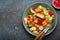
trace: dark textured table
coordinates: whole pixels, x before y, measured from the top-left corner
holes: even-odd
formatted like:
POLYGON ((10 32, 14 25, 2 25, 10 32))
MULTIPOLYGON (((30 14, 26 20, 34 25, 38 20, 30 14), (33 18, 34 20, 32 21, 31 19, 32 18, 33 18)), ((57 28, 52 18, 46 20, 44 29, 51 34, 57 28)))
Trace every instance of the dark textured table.
MULTIPOLYGON (((22 15, 24 10, 28 5, 33 3, 36 2, 45 2, 51 5, 51 2, 53 1, 49 0, 0 0, 0 40, 33 40, 34 38, 35 37, 26 32, 22 24, 22 15)), ((42 40, 60 40, 60 10, 55 9, 58 15, 58 21, 56 29, 49 35, 43 38, 45 39, 42 40)))

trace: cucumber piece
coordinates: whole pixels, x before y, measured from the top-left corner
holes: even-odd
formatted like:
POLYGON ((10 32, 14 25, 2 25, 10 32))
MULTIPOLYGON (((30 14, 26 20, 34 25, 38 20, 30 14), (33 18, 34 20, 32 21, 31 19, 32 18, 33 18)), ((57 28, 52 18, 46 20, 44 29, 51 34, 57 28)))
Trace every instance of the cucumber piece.
POLYGON ((49 13, 51 11, 48 7, 47 10, 49 13))

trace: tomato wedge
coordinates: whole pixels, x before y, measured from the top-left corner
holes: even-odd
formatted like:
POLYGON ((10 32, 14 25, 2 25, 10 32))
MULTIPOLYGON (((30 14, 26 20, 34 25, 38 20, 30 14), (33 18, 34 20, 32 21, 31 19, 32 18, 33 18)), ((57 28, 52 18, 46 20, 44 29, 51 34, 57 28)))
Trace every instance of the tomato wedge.
POLYGON ((27 20, 30 20, 30 16, 28 14, 27 20))
POLYGON ((42 20, 40 18, 37 23, 38 25, 42 24, 42 20))
POLYGON ((49 15, 52 16, 53 14, 52 10, 51 12, 50 10, 49 15))

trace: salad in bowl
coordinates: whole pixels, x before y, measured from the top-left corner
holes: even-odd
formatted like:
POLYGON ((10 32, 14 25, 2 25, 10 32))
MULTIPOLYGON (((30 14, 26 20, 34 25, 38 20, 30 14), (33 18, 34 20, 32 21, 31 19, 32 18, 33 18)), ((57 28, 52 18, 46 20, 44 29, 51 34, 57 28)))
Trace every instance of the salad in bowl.
MULTIPOLYGON (((55 20, 56 23, 55 16, 55 12, 53 11, 48 7, 43 7, 45 6, 38 4, 40 5, 35 5, 31 7, 29 7, 27 12, 25 14, 24 12, 23 18, 23 22, 24 26, 28 32, 34 35, 34 34, 37 35, 42 32, 45 28, 50 27, 55 20), (36 6, 36 7, 35 8, 35 6, 36 6)), ((56 24, 55 23, 55 25, 56 25, 56 24)))

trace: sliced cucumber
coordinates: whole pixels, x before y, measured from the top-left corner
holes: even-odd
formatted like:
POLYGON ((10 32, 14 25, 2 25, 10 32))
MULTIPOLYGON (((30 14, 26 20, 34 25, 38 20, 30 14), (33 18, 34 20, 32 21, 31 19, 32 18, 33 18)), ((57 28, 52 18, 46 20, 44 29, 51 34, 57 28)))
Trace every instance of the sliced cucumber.
POLYGON ((47 10, 49 13, 51 11, 48 7, 47 10))

